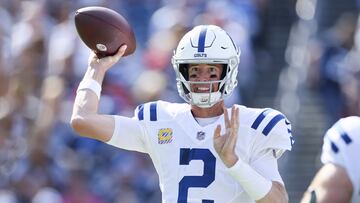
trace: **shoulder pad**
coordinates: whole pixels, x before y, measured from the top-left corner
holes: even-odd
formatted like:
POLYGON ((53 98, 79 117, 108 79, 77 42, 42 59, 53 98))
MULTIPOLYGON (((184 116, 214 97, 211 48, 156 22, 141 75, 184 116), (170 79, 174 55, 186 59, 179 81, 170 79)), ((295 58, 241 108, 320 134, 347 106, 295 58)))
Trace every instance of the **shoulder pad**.
MULTIPOLYGON (((263 109, 247 108, 246 112, 243 112, 243 117, 247 117, 244 120, 246 125, 248 125, 251 129, 255 130, 254 149, 256 152, 260 152, 264 150, 271 149, 275 149, 276 157, 280 157, 282 153, 286 150, 291 150, 294 143, 294 139, 292 135, 291 125, 288 119, 280 112, 271 108, 263 109)), ((241 117, 241 112, 240 113, 240 119, 241 117)))
MULTIPOLYGON (((264 136, 268 136, 271 132, 282 131, 286 131, 287 133, 291 133, 291 124, 289 120, 280 112, 276 110, 269 108, 265 108, 267 109, 256 109, 253 114, 252 119, 251 128, 255 130, 260 131, 264 136)), ((281 133, 285 133, 283 132, 278 132, 281 133)))
POLYGON ((339 153, 340 149, 342 146, 346 146, 352 144, 354 139, 358 139, 360 131, 360 118, 358 117, 352 116, 354 117, 349 117, 341 119, 330 128, 326 133, 324 139, 324 145, 327 144, 330 146, 332 152, 336 154, 337 153, 339 153))
POLYGON ((141 121, 153 121, 166 120, 174 118, 178 113, 186 110, 190 107, 186 104, 171 103, 159 100, 159 101, 150 102, 142 104, 137 106, 134 113, 136 118, 141 121))

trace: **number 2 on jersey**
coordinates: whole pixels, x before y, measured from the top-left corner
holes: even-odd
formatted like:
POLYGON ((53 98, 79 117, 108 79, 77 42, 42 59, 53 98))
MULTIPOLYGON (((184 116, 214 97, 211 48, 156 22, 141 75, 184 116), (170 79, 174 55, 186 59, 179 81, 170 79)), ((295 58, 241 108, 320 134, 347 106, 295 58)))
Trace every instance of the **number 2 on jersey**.
MULTIPOLYGON (((190 160, 202 160, 204 163, 203 176, 184 176, 179 183, 178 199, 177 203, 187 203, 188 193, 188 189, 191 187, 196 187, 205 188, 209 186, 215 179, 215 175, 216 159, 209 149, 191 148, 193 149, 187 148, 180 148, 180 165, 190 165, 190 160)), ((202 203, 213 203, 213 200, 202 200, 202 203)))

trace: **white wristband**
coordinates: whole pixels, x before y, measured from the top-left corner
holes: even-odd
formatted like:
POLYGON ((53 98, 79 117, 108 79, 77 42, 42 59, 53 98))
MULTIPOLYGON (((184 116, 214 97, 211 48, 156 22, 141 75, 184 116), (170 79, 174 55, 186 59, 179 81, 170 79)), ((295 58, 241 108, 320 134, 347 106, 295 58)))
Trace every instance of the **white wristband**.
POLYGON ((229 174, 239 182, 247 194, 254 200, 258 200, 264 197, 270 190, 272 186, 272 181, 266 179, 245 162, 239 159, 235 165, 228 169, 229 174))
POLYGON ((80 92, 78 91, 88 89, 94 92, 98 98, 99 100, 100 98, 100 96, 102 88, 101 86, 96 80, 92 79, 86 79, 82 81, 81 81, 78 87, 77 92, 80 92))

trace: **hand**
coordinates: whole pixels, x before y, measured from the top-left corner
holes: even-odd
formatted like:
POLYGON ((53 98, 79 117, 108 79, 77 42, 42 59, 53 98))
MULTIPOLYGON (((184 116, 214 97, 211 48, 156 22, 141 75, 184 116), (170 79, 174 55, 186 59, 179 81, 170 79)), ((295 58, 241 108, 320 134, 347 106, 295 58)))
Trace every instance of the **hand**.
POLYGON ((90 54, 88 62, 89 68, 93 68, 98 70, 101 71, 105 72, 109 69, 116 63, 117 63, 124 54, 127 47, 127 45, 122 45, 119 49, 115 55, 109 56, 102 58, 99 59, 95 53, 93 52, 90 54))
POLYGON ((235 152, 235 148, 237 141, 239 125, 239 109, 234 106, 232 107, 231 112, 231 119, 230 121, 227 110, 223 105, 224 116, 226 131, 224 135, 220 135, 221 131, 221 125, 218 125, 215 130, 213 140, 214 138, 214 147, 216 151, 225 165, 229 168, 233 166, 238 160, 238 157, 235 152))

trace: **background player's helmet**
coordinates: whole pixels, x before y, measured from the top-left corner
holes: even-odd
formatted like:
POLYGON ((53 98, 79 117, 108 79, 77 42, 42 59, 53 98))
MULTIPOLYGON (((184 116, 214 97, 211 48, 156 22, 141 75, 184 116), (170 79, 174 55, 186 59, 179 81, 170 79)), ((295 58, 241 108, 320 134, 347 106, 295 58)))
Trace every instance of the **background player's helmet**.
POLYGON ((231 95, 232 92, 237 84, 237 78, 238 66, 240 59, 240 51, 234 43, 230 36, 222 29, 220 27, 212 25, 201 25, 193 28, 193 29, 183 36, 179 43, 177 48, 174 52, 172 63, 176 73, 177 86, 179 94, 186 102, 203 108, 207 108, 212 106, 219 101, 231 95), (224 66, 220 81, 192 82, 189 81, 187 68, 189 67, 189 64, 221 64, 224 66), (209 84, 210 88, 209 93, 195 93, 191 91, 190 85, 196 83, 209 84), (211 88, 213 83, 219 83, 219 91, 212 92, 211 88))

